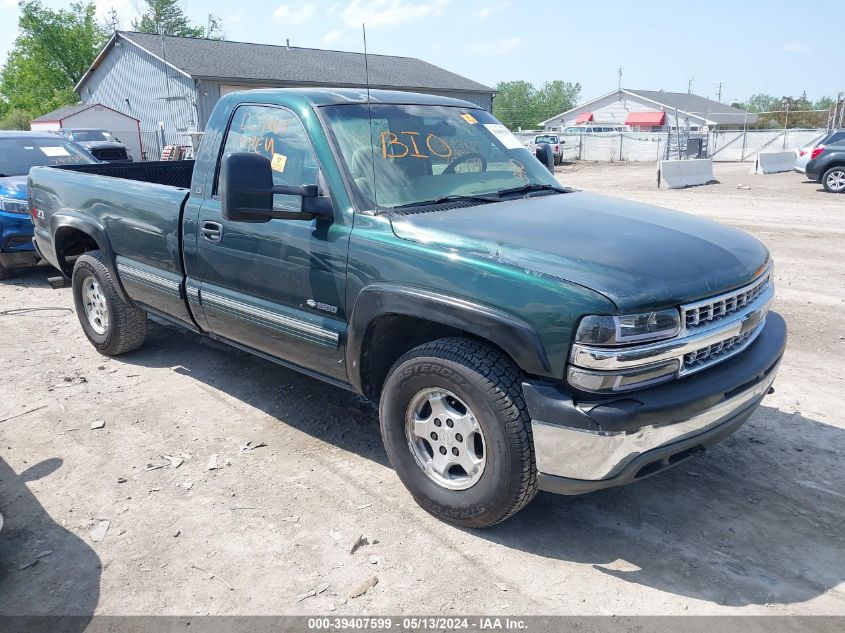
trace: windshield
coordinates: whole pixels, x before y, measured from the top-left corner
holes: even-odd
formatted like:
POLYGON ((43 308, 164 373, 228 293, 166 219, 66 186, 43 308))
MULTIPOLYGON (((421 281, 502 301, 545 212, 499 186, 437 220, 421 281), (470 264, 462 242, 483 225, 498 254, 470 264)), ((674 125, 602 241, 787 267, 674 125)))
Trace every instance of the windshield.
POLYGON ((20 176, 27 175, 32 167, 92 163, 97 162, 77 146, 59 137, 54 138, 14 137, 12 138, 0 138, 0 177, 7 176, 20 176))
POLYGON ((360 205, 366 208, 391 208, 427 203, 451 196, 496 195, 498 191, 534 185, 561 188, 554 177, 514 135, 484 110, 442 106, 372 104, 372 144, 370 130, 370 114, 366 103, 323 107, 328 125, 341 154, 360 205))
POLYGON ((535 144, 546 143, 557 143, 558 141, 557 137, 552 135, 541 135, 535 137, 534 142, 535 144))
POLYGON ((71 133, 71 138, 76 141, 82 142, 99 141, 115 141, 115 138, 108 132, 101 130, 76 130, 71 133))

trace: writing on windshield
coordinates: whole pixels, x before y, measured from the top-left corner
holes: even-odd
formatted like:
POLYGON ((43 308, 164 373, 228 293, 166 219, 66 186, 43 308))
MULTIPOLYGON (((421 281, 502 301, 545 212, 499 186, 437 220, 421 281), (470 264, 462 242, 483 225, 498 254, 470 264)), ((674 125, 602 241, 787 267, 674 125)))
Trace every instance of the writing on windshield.
POLYGON ((399 132, 411 146, 399 140, 399 135, 389 131, 382 131, 381 138, 382 158, 398 159, 408 157, 423 159, 429 158, 433 155, 442 158, 447 159, 451 157, 453 153, 452 149, 446 141, 432 133, 427 133, 424 137, 420 131, 405 131, 399 132), (422 153, 419 147, 423 144, 428 153, 422 153))

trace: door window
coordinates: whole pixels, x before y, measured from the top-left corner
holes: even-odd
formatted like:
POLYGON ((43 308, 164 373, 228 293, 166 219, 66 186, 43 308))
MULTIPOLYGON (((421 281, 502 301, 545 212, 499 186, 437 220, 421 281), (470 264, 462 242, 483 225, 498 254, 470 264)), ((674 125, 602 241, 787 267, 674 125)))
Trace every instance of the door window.
MULTIPOLYGON (((284 108, 253 105, 242 105, 236 109, 223 147, 223 155, 234 152, 248 152, 261 154, 271 161, 274 185, 297 186, 318 183, 318 164, 306 132, 298 118, 290 111, 284 108)), ((274 198, 274 208, 299 211, 302 200, 300 196, 276 194, 274 198)))

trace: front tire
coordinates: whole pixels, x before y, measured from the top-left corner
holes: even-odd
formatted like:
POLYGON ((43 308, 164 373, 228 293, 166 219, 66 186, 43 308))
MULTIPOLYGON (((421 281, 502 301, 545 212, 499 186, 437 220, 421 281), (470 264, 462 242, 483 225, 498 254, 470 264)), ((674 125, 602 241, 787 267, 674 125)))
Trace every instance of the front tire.
POLYGON ((114 280, 105 263, 104 257, 101 251, 91 251, 78 258, 74 266, 72 277, 72 290, 78 318, 85 333, 92 345, 103 355, 112 356, 119 355, 137 349, 143 344, 146 332, 147 318, 146 312, 124 301, 118 292, 114 280))
POLYGON ((845 167, 839 166, 835 166, 826 171, 822 178, 822 183, 826 191, 830 193, 845 193, 845 167))
POLYGON ((520 371, 506 355, 485 343, 466 338, 447 338, 424 344, 403 355, 392 368, 385 382, 380 403, 380 421, 383 440, 392 466, 419 505, 437 518, 462 527, 483 528, 504 521, 527 505, 537 492, 537 479, 530 420, 522 395, 520 371))

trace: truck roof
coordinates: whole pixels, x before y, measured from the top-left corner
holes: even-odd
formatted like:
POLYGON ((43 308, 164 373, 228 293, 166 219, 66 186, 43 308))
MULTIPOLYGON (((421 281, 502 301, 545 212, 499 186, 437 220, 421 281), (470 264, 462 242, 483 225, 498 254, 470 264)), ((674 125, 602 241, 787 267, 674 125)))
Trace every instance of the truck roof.
MULTIPOLYGON (((273 88, 242 91, 232 93, 237 101, 241 101, 246 94, 253 95, 260 93, 267 96, 275 95, 282 96, 287 100, 300 98, 314 106, 321 106, 367 102, 367 90, 362 88, 315 88, 300 87, 296 88, 273 88)), ((480 106, 467 101, 448 97, 419 93, 393 90, 371 89, 370 94, 371 103, 428 105, 462 107, 467 108, 479 108, 480 106)))

